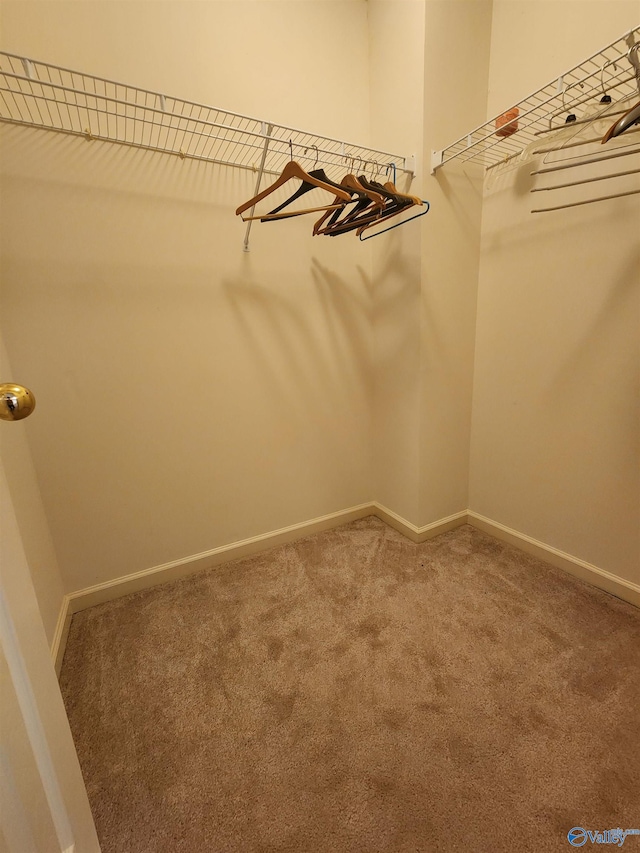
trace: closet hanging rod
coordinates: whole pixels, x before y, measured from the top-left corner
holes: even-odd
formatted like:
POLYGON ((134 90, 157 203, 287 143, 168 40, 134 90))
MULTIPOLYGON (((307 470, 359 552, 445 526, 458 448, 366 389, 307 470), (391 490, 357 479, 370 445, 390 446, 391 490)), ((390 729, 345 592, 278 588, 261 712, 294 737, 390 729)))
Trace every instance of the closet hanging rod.
POLYGON ((393 164, 398 172, 412 177, 415 170, 412 158, 224 110, 67 68, 27 58, 17 54, 0 51, 0 121, 72 134, 90 139, 114 142, 142 149, 174 154, 187 158, 257 171, 268 125, 272 126, 268 155, 263 170, 265 174, 279 174, 293 151, 296 158, 303 162, 319 162, 334 178, 341 178, 349 162, 357 161, 382 168, 393 164))
POLYGON ((563 113, 567 114, 587 101, 605 94, 609 91, 615 92, 617 101, 638 95, 640 83, 640 64, 638 60, 640 26, 636 26, 557 78, 512 106, 518 110, 518 115, 511 122, 517 126, 514 132, 506 136, 497 136, 497 120, 504 116, 504 112, 483 123, 444 148, 432 152, 431 174, 454 159, 481 164, 486 170, 519 154, 536 138, 537 132, 547 130, 552 120, 563 113))

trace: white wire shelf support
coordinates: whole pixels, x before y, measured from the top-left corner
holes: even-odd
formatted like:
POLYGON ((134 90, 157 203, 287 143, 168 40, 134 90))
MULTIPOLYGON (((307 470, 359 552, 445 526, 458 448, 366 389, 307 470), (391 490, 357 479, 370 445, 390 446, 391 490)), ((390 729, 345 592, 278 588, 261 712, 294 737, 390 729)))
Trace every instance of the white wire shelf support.
POLYGON ((517 107, 519 114, 517 118, 517 131, 508 136, 497 136, 496 131, 496 116, 485 122, 446 147, 432 152, 431 171, 433 175, 441 167, 454 160, 477 163, 489 169, 518 156, 544 133, 564 127, 567 115, 573 114, 579 123, 581 119, 580 109, 584 110, 600 102, 603 96, 608 95, 613 103, 640 94, 640 25, 631 30, 532 94, 507 108, 517 107))
POLYGON ((218 164, 246 169, 268 175, 279 175, 289 159, 295 159, 305 168, 323 167, 330 178, 338 180, 344 175, 345 167, 390 169, 392 165, 397 172, 413 175, 412 158, 288 127, 54 65, 0 51, 0 121, 56 131, 83 137, 88 140, 101 140, 218 164))

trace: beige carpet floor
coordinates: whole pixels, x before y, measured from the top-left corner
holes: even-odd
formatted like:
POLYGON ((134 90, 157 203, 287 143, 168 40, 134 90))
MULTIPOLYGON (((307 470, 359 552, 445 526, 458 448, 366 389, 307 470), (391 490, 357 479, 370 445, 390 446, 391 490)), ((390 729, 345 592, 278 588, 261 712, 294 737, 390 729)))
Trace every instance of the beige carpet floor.
MULTIPOLYGON (((640 611, 466 525, 417 546, 374 517, 370 517, 262 554, 78 613, 73 620, 60 681, 104 853, 455 853, 571 850, 566 833, 577 825, 589 830, 640 828, 640 611)), ((640 837, 629 837, 623 849, 640 852, 640 837)))

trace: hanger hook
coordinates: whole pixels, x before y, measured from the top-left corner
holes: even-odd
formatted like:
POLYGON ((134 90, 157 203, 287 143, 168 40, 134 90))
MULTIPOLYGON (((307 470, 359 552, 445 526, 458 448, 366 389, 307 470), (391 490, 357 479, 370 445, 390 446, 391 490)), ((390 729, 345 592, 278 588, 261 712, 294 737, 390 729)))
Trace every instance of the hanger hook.
POLYGON ((292 140, 290 137, 289 141, 290 153, 290 160, 293 161, 293 147, 292 140))
POLYGON ((603 64, 600 71, 600 79, 603 95, 600 102, 603 103, 611 103, 611 96, 607 92, 604 81, 604 71, 609 65, 613 65, 616 70, 615 60, 609 60, 603 64))
POLYGON ((601 68, 600 75, 600 80, 603 96, 607 94, 604 83, 604 70, 606 66, 607 63, 604 63, 601 68))
POLYGON ((373 165, 374 165, 376 170, 374 175, 373 176, 373 180, 374 180, 378 177, 380 173, 380 169, 378 161, 372 161, 373 165))
POLYGON ((319 149, 317 145, 312 145, 304 149, 305 155, 308 151, 310 147, 314 149, 315 149, 316 155, 314 164, 314 168, 317 167, 319 158, 319 149))
MULTIPOLYGON (((563 113, 566 109, 565 100, 565 95, 568 90, 572 86, 566 87, 563 86, 562 93, 562 97, 563 113)), ((573 113, 568 113, 565 119, 565 123, 570 123, 576 121, 576 115, 573 113)))
POLYGON ((626 54, 626 57, 634 69, 638 89, 640 93, 640 42, 634 42, 629 48, 626 54), (632 58, 632 51, 636 54, 634 58, 632 58))

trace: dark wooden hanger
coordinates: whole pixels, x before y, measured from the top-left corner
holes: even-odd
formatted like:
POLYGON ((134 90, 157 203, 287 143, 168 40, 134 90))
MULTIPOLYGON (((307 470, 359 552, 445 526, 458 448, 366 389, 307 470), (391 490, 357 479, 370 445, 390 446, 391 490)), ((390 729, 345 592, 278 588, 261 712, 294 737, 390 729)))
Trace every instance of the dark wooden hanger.
POLYGON ((380 183, 369 181, 364 174, 359 176, 358 175, 358 180, 362 186, 383 196, 383 198, 395 201, 397 200, 397 193, 392 192, 380 183))
POLYGON ((388 219, 400 213, 413 206, 414 202, 409 199, 403 199, 398 202, 390 202, 388 206, 382 211, 362 215, 343 222, 338 222, 334 225, 319 232, 331 236, 337 236, 354 230, 363 229, 378 222, 388 219))
POLYGON ((386 182, 384 186, 392 192, 401 198, 405 198, 410 200, 416 205, 422 205, 423 201, 419 198, 398 191, 393 182, 386 182))
MULTIPOLYGON (((340 213, 345 210, 346 204, 342 203, 339 208, 333 212, 329 211, 325 212, 323 216, 314 224, 313 230, 313 234, 323 233, 323 225, 328 219, 327 227, 333 224, 340 217, 340 213)), ((371 198, 364 194, 355 201, 354 207, 351 213, 371 207, 371 198)))
POLYGON ((320 227, 318 222, 314 228, 314 233, 335 236, 352 231, 365 228, 381 220, 389 218, 416 204, 421 205, 422 201, 414 197, 398 193, 392 184, 386 186, 374 181, 369 181, 365 175, 360 175, 357 180, 367 191, 380 194, 383 198, 385 203, 383 208, 371 207, 357 207, 346 216, 340 219, 335 212, 325 227, 320 227))
POLYGON ((369 208, 378 212, 383 211, 386 205, 385 197, 377 190, 365 187, 354 174, 348 173, 342 180, 341 184, 356 191, 359 195, 359 199, 352 210, 341 220, 340 215, 341 211, 328 212, 315 223, 312 234, 321 234, 341 222, 351 219, 369 208), (327 225, 323 229, 323 223, 329 218, 327 225))

